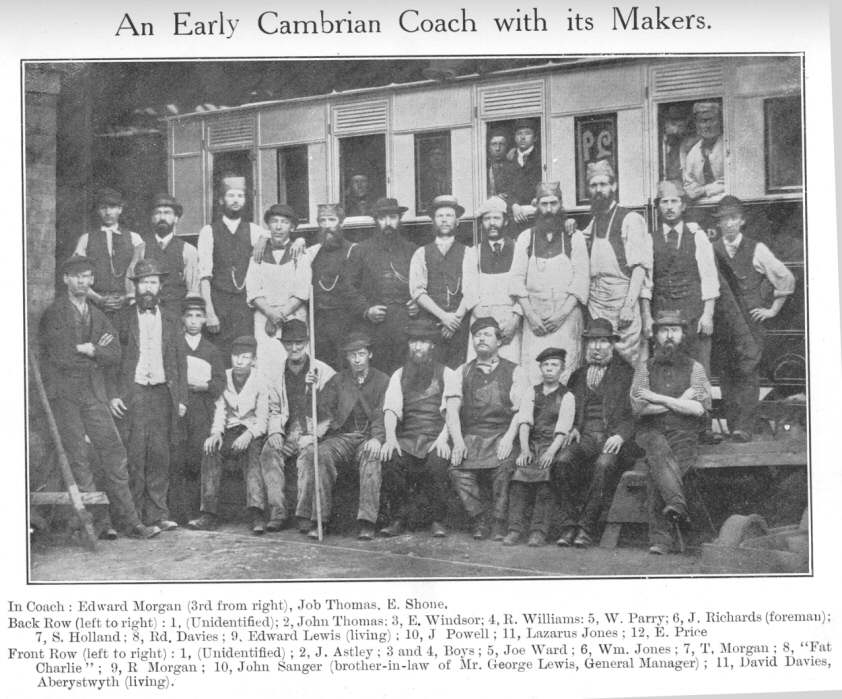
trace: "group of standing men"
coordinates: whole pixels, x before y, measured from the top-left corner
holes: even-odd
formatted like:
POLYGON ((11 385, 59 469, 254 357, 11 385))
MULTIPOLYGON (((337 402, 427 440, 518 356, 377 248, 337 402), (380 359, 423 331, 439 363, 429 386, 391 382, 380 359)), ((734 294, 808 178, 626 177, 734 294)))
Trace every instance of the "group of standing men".
MULTIPOLYGON (((535 148, 525 125, 516 131, 518 155, 488 172, 492 195, 479 209, 477 245, 469 248, 455 237, 464 209, 452 195, 439 195, 430 204, 434 240, 419 248, 402 233, 403 205, 384 197, 372 205, 376 232, 359 245, 345 239, 340 204, 318 206, 318 241, 308 248, 295 234, 299 216, 286 204, 268 207, 263 228, 242 219, 247 195, 244 178, 224 178, 220 195, 222 215, 199 232, 197 249, 175 234, 182 205, 167 194, 154 198, 150 233, 145 239, 120 227, 121 197, 110 189, 97 195, 102 228, 84 234, 62 271, 66 292, 41 319, 43 369, 65 449, 82 490, 95 489, 85 436, 94 447, 113 514, 128 534, 145 538, 184 523, 201 530, 218 526, 220 477, 226 461, 242 465, 253 532, 278 531, 295 515, 301 532, 317 537, 330 521, 334 485, 343 471, 359 477, 359 537, 390 536, 423 519, 436 537, 444 536, 450 483, 465 507, 474 537, 538 545, 545 542, 556 503, 564 524, 558 545, 585 547, 593 541, 607 478, 634 443, 645 450, 650 472, 651 552, 669 551, 674 527, 688 519, 681 478, 692 465, 711 399, 708 384, 711 336, 715 333, 731 348, 722 388, 732 438, 751 440, 764 320, 775 316, 794 287, 794 277, 763 244, 743 236, 743 205, 734 197, 722 197, 717 212, 722 236, 713 246, 702 228, 684 220, 687 198, 681 182, 665 181, 657 187, 661 222, 651 234, 642 216, 618 205, 616 174, 605 160, 588 165, 587 178, 593 217, 583 232, 565 218, 559 184, 539 181, 529 202, 514 189, 535 148), (313 304, 314 327, 308 327, 308 304, 313 304)), ((118 535, 108 518, 100 514, 103 537, 118 535)))

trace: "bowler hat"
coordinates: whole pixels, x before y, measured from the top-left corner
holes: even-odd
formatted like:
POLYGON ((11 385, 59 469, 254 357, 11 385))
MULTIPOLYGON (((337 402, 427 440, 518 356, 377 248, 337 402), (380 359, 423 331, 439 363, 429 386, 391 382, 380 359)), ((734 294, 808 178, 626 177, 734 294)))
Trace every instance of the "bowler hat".
POLYGON ((113 188, 103 187, 96 191, 94 199, 95 208, 98 208, 102 206, 123 206, 124 202, 122 194, 113 188))
POLYGON ((157 261, 153 259, 142 259, 135 264, 132 274, 127 276, 133 281, 135 281, 148 276, 163 276, 167 274, 167 272, 163 270, 157 261))
POLYGON ((257 347, 257 343, 254 336, 246 335, 237 337, 232 343, 231 348, 231 354, 238 354, 246 352, 256 353, 257 347))
POLYGON ((371 341, 369 335, 363 332, 356 331, 349 333, 345 342, 340 348, 342 352, 351 352, 370 347, 371 341))
POLYGON ((680 310, 663 310, 658 312, 653 322, 653 326, 656 327, 667 325, 678 326, 685 328, 689 325, 683 314, 680 310))
POLYGON ((94 267, 91 259, 87 257, 78 255, 72 255, 71 257, 64 261, 61 267, 61 273, 69 275, 78 274, 85 271, 93 271, 94 267))
POLYGON ((726 195, 720 200, 715 213, 715 218, 721 218, 727 215, 737 214, 742 215, 744 210, 742 201, 737 197, 730 195, 726 195))
POLYGON ((423 319, 415 319, 407 323, 405 332, 408 339, 413 340, 417 339, 424 340, 428 340, 434 342, 441 338, 441 332, 438 326, 431 321, 423 319))
POLYGON ((553 347, 548 347, 543 350, 537 355, 536 360, 539 364, 551 358, 558 358, 563 361, 566 360, 566 350, 561 348, 553 347))
POLYGON ((298 342, 309 341, 307 326, 305 322, 297 318, 293 318, 283 323, 281 327, 281 340, 284 342, 298 342))
POLYGON ((183 213, 183 207, 175 198, 167 193, 159 193, 152 200, 150 208, 153 212, 157 207, 168 207, 172 208, 176 216, 180 218, 183 213))
POLYGON ((273 204, 264 212, 264 222, 268 224, 270 219, 273 217, 278 216, 284 217, 291 221, 293 225, 296 225, 298 221, 298 217, 294 209, 290 206, 286 204, 273 204))
POLYGON ((470 326, 470 334, 473 335, 482 330, 489 327, 494 328, 498 333, 500 330, 500 326, 496 319, 490 316, 484 316, 476 319, 470 326))
POLYGON ((390 198, 382 197, 377 200, 374 205, 372 211, 372 216, 375 217, 393 214, 401 215, 409 209, 404 206, 400 206, 395 198, 390 198))
POLYGON ((438 196, 433 199, 430 209, 431 216, 432 214, 433 216, 438 209, 447 207, 455 209, 456 217, 459 218, 465 213, 465 209, 461 206, 453 195, 449 194, 444 194, 438 196))
POLYGON ((586 339, 607 338, 616 341, 620 337, 615 333, 613 325, 610 320, 603 318, 595 318, 590 320, 585 331, 583 332, 582 337, 586 339))
POLYGON ((200 296, 187 296, 182 301, 181 307, 183 314, 190 310, 197 310, 206 311, 206 302, 204 298, 200 296))

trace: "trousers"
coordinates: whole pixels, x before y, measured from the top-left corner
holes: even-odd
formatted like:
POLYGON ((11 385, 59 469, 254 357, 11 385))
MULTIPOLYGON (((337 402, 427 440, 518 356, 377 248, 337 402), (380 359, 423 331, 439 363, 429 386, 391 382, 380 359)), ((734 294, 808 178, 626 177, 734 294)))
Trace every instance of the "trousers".
POLYGON ((201 469, 204 442, 209 435, 214 411, 214 402, 207 393, 190 391, 188 399, 187 411, 181 422, 181 430, 171 456, 169 499, 169 506, 172 517, 178 522, 186 522, 200 509, 201 499, 201 469))
POLYGON ((344 356, 340 349, 346 340, 350 324, 349 313, 343 309, 329 310, 317 309, 314 321, 314 328, 315 346, 314 353, 316 358, 328 364, 338 371, 342 369, 344 361, 344 356))
POLYGON ((211 297, 215 312, 219 321, 219 332, 215 335, 210 335, 211 340, 221 352, 226 366, 230 366, 231 349, 233 342, 237 337, 245 335, 252 335, 254 330, 253 323, 253 312, 247 303, 247 298, 245 292, 236 294, 224 292, 212 287, 211 292, 211 297))
POLYGON ((553 511, 554 501, 552 488, 548 482, 532 482, 512 481, 509 486, 508 521, 508 530, 520 533, 527 532, 539 532, 546 537, 548 533, 553 511), (527 520, 527 514, 530 504, 532 508, 532 516, 527 520))
MULTIPOLYGON (((263 446, 263 438, 253 438, 247 449, 237 454, 231 452, 230 445, 232 441, 229 429, 223 437, 223 446, 215 454, 205 454, 202 461, 201 478, 201 512, 217 516, 219 509, 219 498, 222 473, 226 461, 232 461, 244 474, 247 508, 264 511, 268 509, 268 518, 275 518, 278 501, 278 491, 272 487, 272 479, 266 479, 262 470, 261 453, 263 446)), ((281 489, 279 502, 283 503, 283 490, 281 489)))
POLYGON ((467 469, 451 468, 450 475, 453 486, 457 492, 468 515, 473 519, 485 516, 490 508, 495 519, 501 521, 505 521, 508 513, 508 490, 514 462, 511 458, 499 463, 498 467, 487 469, 467 469))
POLYGON ((391 520, 414 521, 431 521, 442 522, 447 515, 448 479, 449 462, 439 457, 434 451, 421 458, 405 452, 401 455, 395 453, 391 459, 383 465, 383 492, 389 503, 390 516, 391 520))

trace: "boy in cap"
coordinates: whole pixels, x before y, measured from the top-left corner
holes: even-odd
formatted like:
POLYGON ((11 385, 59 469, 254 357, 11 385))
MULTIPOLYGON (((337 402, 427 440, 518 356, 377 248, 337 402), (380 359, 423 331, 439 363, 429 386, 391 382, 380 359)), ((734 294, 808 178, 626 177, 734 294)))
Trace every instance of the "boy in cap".
POLYGON ((213 420, 216 402, 226 385, 225 366, 219 350, 201 334, 206 323, 205 302, 201 296, 189 296, 182 301, 183 347, 186 356, 188 393, 187 411, 181 423, 178 448, 173 458, 170 485, 170 506, 173 518, 183 524, 200 506, 200 484, 201 466, 204 442, 209 434, 213 420))
POLYGON ((552 468, 557 452, 569 444, 575 409, 574 397, 560 382, 565 363, 566 351, 561 348, 550 347, 543 350, 536 359, 540 367, 542 381, 527 393, 519 411, 519 435, 520 451, 509 487, 508 532, 502 543, 507 546, 516 545, 524 532, 529 531, 528 545, 534 547, 545 544, 551 521, 554 499, 550 484, 552 468), (526 515, 531 506, 531 520, 527 523, 526 515))
POLYGON ((722 126, 721 105, 717 102, 704 101, 693 104, 693 115, 696 131, 699 141, 691 148, 686 157, 684 173, 684 186, 690 199, 709 198, 720 196, 724 193, 724 147, 722 137, 722 126))
POLYGON ((177 235, 176 229, 183 212, 183 207, 175 198, 165 192, 156 196, 152 199, 150 218, 152 230, 144 239, 144 258, 156 260, 167 275, 163 277, 160 295, 162 304, 174 312, 181 311, 181 301, 188 295, 195 296, 200 293, 200 286, 197 248, 177 235))
POLYGON ((115 321, 115 314, 123 308, 134 298, 134 288, 128 276, 136 262, 142 258, 144 253, 144 243, 139 235, 120 225, 119 221, 124 205, 123 197, 118 191, 107 187, 96 191, 93 203, 100 220, 100 228, 81 234, 74 251, 74 255, 87 257, 93 266, 93 281, 88 292, 89 298, 108 315, 111 321, 115 321))
MULTIPOLYGON (((132 537, 149 538, 161 532, 160 528, 143 526, 138 516, 129 486, 126 451, 109 410, 105 371, 120 364, 121 351, 116 332, 104 313, 87 301, 94 276, 94 263, 87 258, 74 255, 61 266, 62 278, 68 293, 59 296, 45 311, 39 324, 41 371, 45 388, 68 460, 79 489, 83 492, 97 491, 89 459, 87 438, 99 457, 104 485, 114 518, 132 537)), ((100 537, 112 539, 117 536, 106 511, 97 507, 92 514, 100 537)))
POLYGON ((764 323, 777 316, 787 299, 795 291, 795 279, 792 273, 770 250, 766 245, 743 234, 745 223, 743 204, 738 198, 728 195, 720 200, 716 213, 722 235, 713 246, 722 274, 733 292, 745 323, 732 324, 730 342, 720 343, 725 353, 721 383, 725 415, 731 437, 740 442, 751 441, 755 425, 759 395, 759 365, 764 342, 764 323))
POLYGON ((380 446, 385 437, 383 422, 383 399, 389 379, 385 374, 371 367, 371 339, 363 333, 351 332, 341 348, 346 360, 346 367, 329 380, 319 394, 318 405, 319 422, 317 426, 319 465, 319 483, 315 478, 313 441, 308 439, 305 447, 299 440, 300 451, 297 462, 298 476, 298 497, 296 515, 304 528, 303 520, 311 522, 308 534, 311 538, 318 538, 315 502, 315 487, 320 489, 321 516, 324 531, 332 513, 333 491, 339 470, 356 467, 360 483, 358 518, 361 534, 372 534, 378 516, 380 499, 380 446))
POLYGON ((283 491, 272 486, 279 480, 264 472, 260 456, 268 419, 268 396, 261 378, 254 369, 257 350, 257 343, 253 336, 242 336, 234 339, 231 350, 231 368, 225 371, 226 385, 216 402, 214 416, 209 435, 205 441, 201 473, 201 515, 187 524, 191 529, 212 529, 217 526, 218 518, 219 492, 224 461, 232 458, 243 471, 246 489, 246 501, 252 532, 257 535, 263 535, 266 526, 265 512, 267 505, 271 516, 283 503, 283 491))

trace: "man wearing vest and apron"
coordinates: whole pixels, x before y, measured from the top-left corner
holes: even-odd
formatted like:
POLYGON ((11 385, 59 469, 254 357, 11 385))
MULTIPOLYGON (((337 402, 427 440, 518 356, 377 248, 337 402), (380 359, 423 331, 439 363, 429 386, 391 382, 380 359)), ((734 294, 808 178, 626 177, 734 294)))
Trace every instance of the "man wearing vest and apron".
MULTIPOLYGON (((479 255, 479 268, 477 288, 477 303, 472 312, 472 321, 484 317, 494 317, 501 329, 502 344, 499 350, 500 356, 515 363, 520 363, 522 311, 520 304, 509 295, 510 277, 515 245, 514 240, 502 234, 507 228, 509 218, 505 201, 499 197, 490 197, 480 208, 477 215, 479 228, 484 238, 478 243, 479 255)), ((473 346, 469 341, 467 357, 469 361, 476 357, 473 346)))
POLYGON ((565 231, 561 190, 557 182, 539 184, 536 193, 538 216, 534 226, 520 233, 516 244, 511 272, 510 294, 519 301, 525 315, 520 365, 528 369, 531 384, 537 384, 541 379, 536 357, 547 347, 557 347, 566 350, 567 362, 561 382, 566 384, 569 374, 579 366, 583 317, 580 304, 587 305, 590 279, 587 247, 583 236, 578 230, 570 234, 565 231))
POLYGON ((150 219, 153 232, 144 237, 144 258, 155 260, 167 275, 162 277, 160 296, 162 306, 173 313, 181 312, 181 303, 186 297, 199 295, 198 253, 196 248, 176 235, 176 228, 183 211, 182 205, 169 194, 164 193, 156 195, 152 202, 150 219))
POLYGON ((491 528, 494 541, 502 541, 506 533, 506 521, 508 506, 508 485, 515 463, 514 443, 519 427, 518 414, 526 394, 533 390, 524 368, 499 357, 500 327, 494 318, 480 318, 471 325, 471 333, 477 358, 457 369, 458 382, 446 388, 446 422, 452 439, 451 476, 454 486, 471 520, 474 539, 486 539, 491 528), (483 486, 491 485, 491 503, 482 495, 483 486), (490 509, 493 515, 493 530, 487 514, 490 509))
POLYGON ((260 227, 243 219, 243 211, 246 205, 246 181, 244 177, 230 176, 223 178, 219 202, 223 208, 221 217, 200 230, 198 240, 199 267, 201 294, 205 299, 207 312, 207 330, 214 336, 214 341, 225 359, 226 363, 230 362, 231 345, 235 337, 252 335, 253 329, 252 312, 247 303, 246 276, 253 249, 262 236, 260 227))
POLYGON ((634 367, 639 358, 645 360, 649 348, 642 336, 641 304, 639 300, 642 295, 649 299, 651 292, 652 252, 652 241, 642 215, 619 206, 616 198, 617 184, 613 168, 606 160, 588 164, 587 179, 593 217, 584 231, 590 255, 590 283, 588 299, 588 311, 591 318, 603 318, 609 321, 619 336, 614 350, 634 367))

